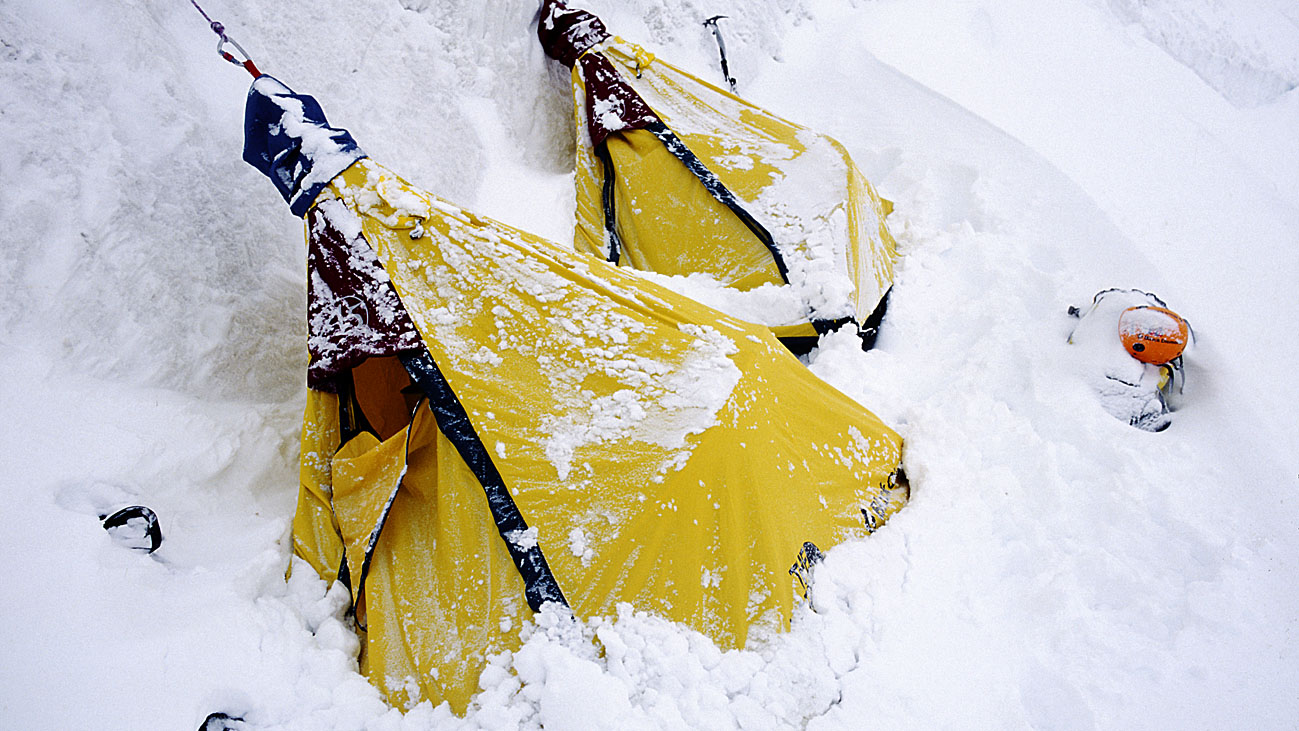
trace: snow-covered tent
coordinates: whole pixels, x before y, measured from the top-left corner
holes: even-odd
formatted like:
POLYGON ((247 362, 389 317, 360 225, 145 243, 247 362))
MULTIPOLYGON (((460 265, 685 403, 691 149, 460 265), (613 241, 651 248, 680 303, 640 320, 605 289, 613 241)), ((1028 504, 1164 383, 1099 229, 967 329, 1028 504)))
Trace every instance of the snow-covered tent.
POLYGON ((577 247, 612 262, 667 275, 705 274, 736 290, 750 291, 768 284, 781 288, 776 298, 769 292, 738 308, 745 318, 766 325, 793 347, 848 322, 858 323, 869 345, 894 275, 895 243, 884 222, 891 206, 879 197, 839 142, 785 120, 655 57, 645 49, 610 35, 598 17, 557 0, 544 0, 537 34, 548 55, 571 67, 577 144, 577 247))
POLYGON ((549 603, 586 617, 613 614, 623 601, 687 624, 725 647, 742 646, 754 624, 782 627, 820 550, 875 529, 905 502, 907 490, 899 475, 901 438, 869 412, 806 370, 765 328, 736 320, 609 264, 466 211, 413 187, 363 154, 346 130, 329 128, 318 104, 265 75, 254 82, 247 103, 245 159, 268 175, 308 228, 310 391, 303 428, 300 497, 293 528, 294 552, 327 579, 348 582, 362 639, 362 669, 396 706, 426 697, 464 711, 489 654, 516 646, 523 622, 549 603))

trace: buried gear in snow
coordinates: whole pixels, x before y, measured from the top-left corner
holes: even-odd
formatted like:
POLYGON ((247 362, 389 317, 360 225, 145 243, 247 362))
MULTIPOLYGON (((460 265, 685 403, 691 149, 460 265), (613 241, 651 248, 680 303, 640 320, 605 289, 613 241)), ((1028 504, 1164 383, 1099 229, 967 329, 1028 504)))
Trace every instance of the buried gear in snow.
POLYGON ((1118 326, 1120 339, 1131 356, 1141 362, 1156 365, 1164 365, 1180 357, 1190 338, 1189 324, 1177 314, 1163 307, 1148 305, 1129 307, 1120 316, 1118 326))
POLYGON ((1183 354, 1192 338, 1191 329, 1185 320, 1167 308, 1163 301, 1151 293, 1133 289, 1108 289, 1098 293, 1086 312, 1071 306, 1070 315, 1080 318, 1067 342, 1082 347, 1082 356, 1076 360, 1085 371, 1084 377, 1092 381, 1106 411, 1136 427, 1148 431, 1162 431, 1171 424, 1171 414, 1184 390, 1183 354))
POLYGON ((117 542, 129 548, 150 553, 155 552, 162 544, 163 538, 157 517, 153 510, 144 506, 135 505, 123 508, 109 515, 101 516, 102 526, 117 542))

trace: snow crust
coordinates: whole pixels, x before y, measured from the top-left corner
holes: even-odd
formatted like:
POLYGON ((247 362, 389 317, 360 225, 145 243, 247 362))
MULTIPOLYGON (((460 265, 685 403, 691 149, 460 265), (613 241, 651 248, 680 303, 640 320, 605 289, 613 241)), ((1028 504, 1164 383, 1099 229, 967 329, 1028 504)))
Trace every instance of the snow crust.
MULTIPOLYGON (((357 640, 344 617, 347 595, 298 566, 287 583, 305 361, 302 226, 263 177, 239 159, 246 74, 212 55, 213 35, 188 3, 8 0, 0 23, 0 403, 0 495, 5 527, 0 582, 11 589, 0 626, 0 728, 193 729, 214 710, 244 718, 247 729, 711 728, 1291 728, 1298 714, 1299 432, 1293 414, 1299 318, 1299 111, 1293 5, 1282 0, 1101 1, 769 0, 715 7, 697 0, 590 0, 612 31, 705 78, 720 80, 714 42, 700 21, 718 12, 739 91, 758 104, 839 139, 896 210, 889 220, 904 256, 877 349, 864 355, 846 332, 828 337, 808 360, 813 371, 879 414, 904 435, 913 501, 873 536, 829 550, 792 628, 733 652, 635 608, 577 623, 543 612, 519 651, 494 658, 466 719, 443 707, 388 708, 356 668, 357 640), (1141 433, 1106 414, 1065 311, 1110 286, 1152 290, 1197 328, 1184 403, 1165 433, 1141 433), (132 503, 155 509, 166 541, 154 555, 129 549, 99 527, 98 516, 132 503)), ((350 129, 367 151, 425 189, 558 241, 572 238, 571 113, 566 71, 546 61, 532 32, 533 1, 231 0, 206 7, 267 71, 322 101, 332 123, 350 129)), ((586 559, 585 533, 552 537, 586 559)))
POLYGON ((1230 3, 1210 2, 1189 4, 1166 0, 1110 0, 1110 6, 1118 17, 1138 25, 1146 37, 1189 68, 1231 103, 1243 107, 1254 107, 1268 103, 1299 86, 1299 54, 1290 40, 1299 30, 1299 7, 1284 0, 1251 3, 1250 12, 1241 13, 1230 3))
POLYGON ((629 439, 674 450, 659 469, 659 477, 686 464, 694 447, 686 438, 703 432, 717 423, 717 414, 728 401, 742 375, 729 356, 739 352, 732 340, 710 326, 683 325, 680 329, 697 338, 678 369, 670 369, 665 364, 624 350, 616 340, 588 356, 600 371, 630 386, 594 400, 580 388, 583 371, 576 369, 559 380, 571 379, 569 412, 546 427, 545 452, 556 468, 560 480, 568 480, 574 457, 583 446, 629 439))

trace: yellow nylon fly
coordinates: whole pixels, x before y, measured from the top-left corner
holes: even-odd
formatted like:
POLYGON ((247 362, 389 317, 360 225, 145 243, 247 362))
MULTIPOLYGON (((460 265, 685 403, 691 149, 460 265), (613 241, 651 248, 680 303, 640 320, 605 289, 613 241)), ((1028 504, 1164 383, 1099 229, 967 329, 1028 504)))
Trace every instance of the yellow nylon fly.
MULTIPOLYGON (((884 221, 893 206, 879 196, 840 143, 775 115, 655 57, 623 39, 613 38, 587 52, 604 55, 657 115, 770 233, 789 267, 790 283, 806 307, 802 319, 762 321, 782 336, 815 334, 808 321, 870 316, 894 279, 896 245, 884 221)), ((722 204, 649 132, 644 129, 611 133, 606 144, 612 161, 616 227, 622 241, 619 264, 668 275, 708 274, 724 285, 740 290, 782 282, 771 254, 753 232, 722 204)), ((604 203, 605 168, 587 131, 587 90, 580 63, 572 71, 577 147, 575 246, 605 259, 609 251, 604 203)))
MULTIPOLYGON (((901 459, 901 438, 874 415, 810 373, 764 328, 733 319, 621 269, 447 204, 365 158, 336 178, 315 205, 325 214, 352 222, 374 250, 434 360, 457 396, 532 530, 509 540, 539 544, 576 617, 612 616, 621 602, 684 623, 725 648, 742 647, 754 627, 787 627, 803 578, 791 574, 809 541, 822 550, 874 528, 902 505, 907 489, 892 481, 901 459)), ((338 449, 338 398, 313 391, 304 420, 302 485, 293 549, 327 579, 336 576, 344 545, 354 592, 367 540, 404 466, 406 475, 380 536, 357 615, 362 625, 362 669, 397 707, 426 698, 464 712, 489 654, 518 647, 518 630, 530 616, 520 577, 495 526, 479 482, 423 405, 411 423, 360 435, 338 449)), ((397 405, 403 394, 390 384, 384 388, 397 405)), ((371 378, 360 366, 352 377, 371 378)))

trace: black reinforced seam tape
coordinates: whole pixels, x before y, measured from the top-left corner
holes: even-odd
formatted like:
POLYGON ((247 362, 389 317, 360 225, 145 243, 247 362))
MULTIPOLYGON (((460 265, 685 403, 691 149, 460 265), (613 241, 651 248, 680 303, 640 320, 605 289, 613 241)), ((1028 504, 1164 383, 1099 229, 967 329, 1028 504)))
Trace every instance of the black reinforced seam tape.
POLYGON ((688 147, 682 140, 663 123, 657 122, 646 126, 646 129, 656 136, 670 153, 676 157, 701 183, 716 200, 729 208, 750 230, 770 252, 784 283, 789 284, 788 270, 781 254, 769 232, 746 210, 738 199, 722 182, 688 147))
POLYGON ((525 598, 534 612, 547 602, 569 605, 539 546, 535 544, 525 550, 508 536, 528 530, 528 526, 483 443, 474 428, 463 406, 429 353, 424 349, 404 353, 399 357, 414 382, 426 394, 440 430, 452 444, 482 485, 493 520, 525 584, 525 598))

